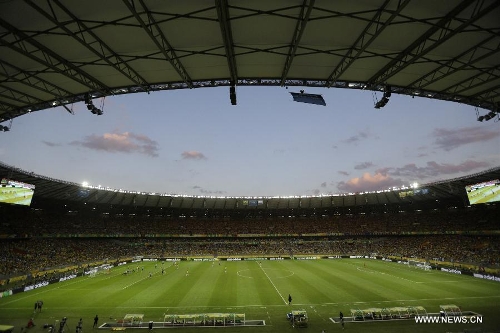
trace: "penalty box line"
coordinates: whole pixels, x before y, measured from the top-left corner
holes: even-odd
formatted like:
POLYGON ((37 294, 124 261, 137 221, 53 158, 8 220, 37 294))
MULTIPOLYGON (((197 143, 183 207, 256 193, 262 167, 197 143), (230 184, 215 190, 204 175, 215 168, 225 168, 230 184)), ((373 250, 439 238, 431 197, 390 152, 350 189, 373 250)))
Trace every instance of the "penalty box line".
POLYGON ((284 297, 281 294, 273 282, 265 271, 259 263, 257 261, 257 263, 262 271, 265 275, 276 291, 281 298, 283 300, 284 304, 288 304, 284 297))

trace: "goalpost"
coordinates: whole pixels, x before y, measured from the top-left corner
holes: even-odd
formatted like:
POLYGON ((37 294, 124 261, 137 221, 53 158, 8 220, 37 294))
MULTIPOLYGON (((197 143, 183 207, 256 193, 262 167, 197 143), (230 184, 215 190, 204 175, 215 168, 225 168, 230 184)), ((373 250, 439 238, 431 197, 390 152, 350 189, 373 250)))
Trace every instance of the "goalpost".
POLYGON ((426 261, 422 259, 408 259, 408 267, 412 268, 421 269, 426 271, 430 271, 432 268, 429 262, 426 261))

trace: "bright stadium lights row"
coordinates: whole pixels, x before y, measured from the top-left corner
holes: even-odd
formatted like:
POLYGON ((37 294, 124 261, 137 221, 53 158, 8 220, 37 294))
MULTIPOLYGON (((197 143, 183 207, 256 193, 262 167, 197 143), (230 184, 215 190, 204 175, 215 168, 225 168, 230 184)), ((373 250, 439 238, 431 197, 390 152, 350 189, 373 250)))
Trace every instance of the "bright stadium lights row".
POLYGON ((95 106, 92 101, 90 94, 86 94, 85 97, 85 104, 87 105, 87 109, 96 115, 102 115, 103 113, 103 111, 95 106))
POLYGON ((137 191, 119 189, 115 189, 107 186, 97 185, 90 185, 86 180, 80 184, 84 188, 108 191, 128 194, 151 195, 167 196, 171 197, 182 198, 228 199, 245 199, 249 200, 268 199, 297 199, 312 198, 333 197, 337 197, 357 195, 388 193, 402 190, 415 189, 419 188, 419 184, 415 182, 407 186, 403 185, 400 187, 393 187, 383 190, 340 193, 323 193, 315 195, 301 195, 279 196, 215 196, 180 194, 137 191))

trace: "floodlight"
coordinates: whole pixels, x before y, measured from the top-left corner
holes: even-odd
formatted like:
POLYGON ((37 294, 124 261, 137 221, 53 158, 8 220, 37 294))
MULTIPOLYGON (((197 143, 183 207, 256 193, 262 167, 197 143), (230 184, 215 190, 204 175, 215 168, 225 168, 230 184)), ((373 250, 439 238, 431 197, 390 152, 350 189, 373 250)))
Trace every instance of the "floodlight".
POLYGON ((481 122, 490 120, 491 119, 492 119, 499 115, 498 114, 496 111, 491 111, 487 114, 482 116, 478 116, 477 119, 477 121, 481 122))
POLYGON ((384 93, 382 99, 376 102, 374 107, 377 109, 384 107, 387 104, 392 93, 391 92, 391 86, 386 86, 384 89, 384 93))
POLYGON ((90 94, 86 93, 84 97, 84 100, 88 110, 91 111, 92 114, 98 115, 102 115, 103 113, 103 111, 95 106, 92 101, 90 94))

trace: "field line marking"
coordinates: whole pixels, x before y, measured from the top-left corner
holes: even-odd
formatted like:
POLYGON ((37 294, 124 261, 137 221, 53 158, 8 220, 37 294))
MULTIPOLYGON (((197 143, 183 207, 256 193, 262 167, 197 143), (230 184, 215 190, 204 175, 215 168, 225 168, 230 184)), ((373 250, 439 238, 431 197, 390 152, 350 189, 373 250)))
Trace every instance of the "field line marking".
POLYGON ((138 283, 148 279, 152 277, 154 275, 159 274, 159 272, 153 272, 155 273, 151 273, 150 277, 149 275, 130 284, 122 288, 122 290, 126 289, 138 283))
POLYGON ((41 288, 33 289, 37 291, 37 292, 32 294, 30 293, 24 297, 20 297, 11 301, 1 304, 3 305, 7 305, 24 299, 29 298, 35 295, 36 296, 42 294, 47 293, 56 289, 59 289, 64 290, 64 286, 67 285, 71 285, 85 281, 82 279, 77 278, 73 280, 69 280, 65 281, 64 285, 60 285, 56 287, 50 289, 41 288))
POLYGON ((249 276, 242 275, 241 272, 248 271, 250 271, 250 269, 243 269, 245 270, 241 270, 237 271, 237 275, 244 278, 249 278, 253 279, 253 277, 249 276))
MULTIPOLYGON (((500 295, 494 295, 490 296, 480 296, 460 297, 438 298, 409 299, 403 300, 393 300, 375 301, 355 302, 359 304, 371 304, 386 303, 407 302, 430 301, 455 300, 482 299, 500 298, 500 295)), ((133 308, 137 310, 148 309, 166 309, 167 312, 170 309, 176 310, 183 309, 188 309, 188 311, 194 311, 190 309, 206 308, 211 309, 216 308, 220 310, 221 306, 195 305, 188 306, 134 306, 133 308)), ((249 304, 247 305, 233 305, 232 308, 242 308, 240 309, 258 307, 260 308, 265 307, 282 307, 282 305, 272 304, 249 304)), ((51 307, 52 310, 82 309, 106 309, 109 307, 100 307, 96 306, 86 307, 69 307, 51 307)), ((297 306, 303 306, 305 307, 313 305, 314 306, 326 304, 329 305, 335 305, 340 306, 352 304, 352 302, 341 302, 337 303, 321 303, 317 304, 309 303, 294 304, 297 306)), ((0 309, 5 310, 13 310, 17 311, 26 309, 26 307, 12 308, 3 308, 0 304, 0 309)), ((132 306, 119 306, 115 309, 130 309, 132 306)), ((33 307, 29 306, 30 310, 33 307)))
POLYGON ((281 294, 273 282, 265 271, 259 263, 257 263, 262 271, 270 282, 274 288, 281 298, 285 304, 288 304, 284 297, 281 294))
POLYGON ((322 317, 316 309, 315 306, 311 305, 310 308, 312 308, 316 315, 317 315, 324 321, 326 321, 326 319, 322 317))
MULTIPOLYGON (((64 287, 79 283, 86 281, 88 277, 86 276, 80 276, 73 280, 67 280, 63 285, 59 285, 56 287, 52 288, 49 290, 40 290, 43 288, 36 288, 37 292, 32 294, 30 293, 24 297, 20 297, 14 300, 4 303, 3 302, 4 305, 19 301, 33 296, 34 295, 38 295, 46 293, 56 289, 65 290, 71 290, 64 287)), ((101 280, 106 280, 120 275, 121 274, 111 274, 110 276, 103 279, 101 280)))
POLYGON ((419 282, 415 281, 405 278, 394 275, 377 270, 376 269, 364 270, 360 267, 354 264, 350 263, 347 263, 353 266, 356 266, 358 271, 361 271, 369 273, 377 273, 383 275, 391 276, 391 277, 407 281, 414 283, 418 283, 419 282))
POLYGON ((450 280, 448 281, 431 281, 421 282, 417 282, 415 283, 421 284, 426 283, 428 284, 433 283, 431 284, 438 283, 453 283, 462 282, 464 281, 454 280, 450 280))

